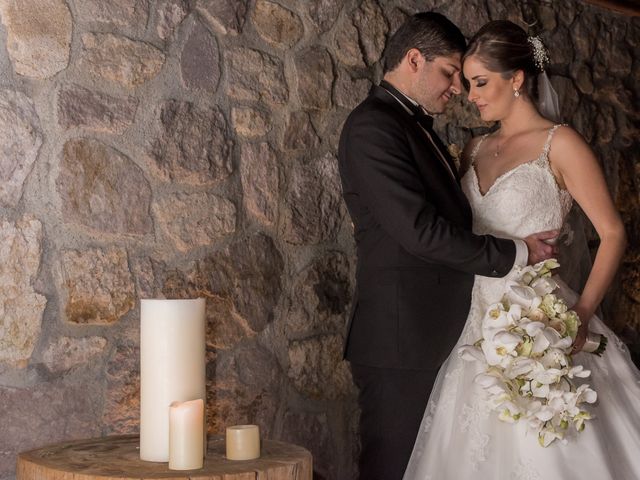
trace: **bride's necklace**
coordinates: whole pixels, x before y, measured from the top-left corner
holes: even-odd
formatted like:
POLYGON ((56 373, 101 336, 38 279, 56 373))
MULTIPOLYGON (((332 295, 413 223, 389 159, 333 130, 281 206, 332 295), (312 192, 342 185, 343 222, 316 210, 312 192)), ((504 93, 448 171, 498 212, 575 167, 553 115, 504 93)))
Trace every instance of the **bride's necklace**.
POLYGON ((512 137, 508 137, 501 143, 497 138, 496 141, 496 148, 495 152, 493 156, 495 158, 499 157, 500 154, 505 145, 512 137))
POLYGON ((508 137, 501 142, 496 137, 496 149, 493 156, 495 158, 499 157, 501 152, 504 148, 507 143, 515 136, 517 136, 517 134, 515 134, 508 137))

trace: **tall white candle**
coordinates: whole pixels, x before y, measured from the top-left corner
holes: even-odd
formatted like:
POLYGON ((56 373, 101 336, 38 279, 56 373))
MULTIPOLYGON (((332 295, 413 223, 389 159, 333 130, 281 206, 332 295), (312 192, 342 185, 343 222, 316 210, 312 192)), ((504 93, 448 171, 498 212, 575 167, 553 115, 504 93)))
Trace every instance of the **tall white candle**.
POLYGON ((193 299, 191 300, 141 300, 140 375, 141 389, 140 444, 140 458, 147 461, 162 462, 169 462, 169 405, 175 401, 183 401, 206 397, 205 378, 205 299, 193 299))
POLYGON ((203 467, 204 451, 204 437, 203 433, 204 423, 204 403, 202 399, 183 402, 174 402, 170 405, 169 422, 169 469, 176 470, 188 470, 199 469, 203 467))

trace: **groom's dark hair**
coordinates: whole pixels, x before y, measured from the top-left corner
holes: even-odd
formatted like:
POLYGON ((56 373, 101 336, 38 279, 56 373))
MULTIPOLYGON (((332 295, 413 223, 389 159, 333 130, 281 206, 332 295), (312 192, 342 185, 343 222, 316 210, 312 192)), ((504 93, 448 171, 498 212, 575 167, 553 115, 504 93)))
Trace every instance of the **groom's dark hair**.
POLYGON ((384 56, 384 73, 395 69, 400 63, 408 51, 413 48, 417 48, 428 62, 440 56, 447 56, 457 53, 463 53, 466 48, 465 37, 456 25, 443 15, 435 12, 421 12, 413 15, 406 20, 391 37, 387 44, 384 56))

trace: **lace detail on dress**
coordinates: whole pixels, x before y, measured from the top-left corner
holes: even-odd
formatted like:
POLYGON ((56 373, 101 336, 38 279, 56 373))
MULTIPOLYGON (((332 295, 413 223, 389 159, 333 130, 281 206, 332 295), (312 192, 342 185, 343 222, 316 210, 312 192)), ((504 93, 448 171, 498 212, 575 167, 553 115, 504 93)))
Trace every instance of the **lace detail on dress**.
MULTIPOLYGON (((462 187, 470 202, 473 213, 473 231, 478 234, 490 234, 505 238, 523 238, 534 233, 561 228, 572 204, 572 198, 568 191, 559 188, 557 181, 551 169, 548 158, 552 143, 553 136, 560 125, 555 125, 550 130, 540 155, 534 160, 520 164, 498 177, 484 195, 481 193, 475 168, 470 168, 465 174, 462 180, 462 187)), ((476 147, 482 144, 481 140, 476 147)))
POLYGON ((485 134, 480 138, 475 146, 472 151, 470 155, 471 164, 474 164, 477 153, 478 152, 481 145, 484 141, 489 135, 489 133, 485 134))
POLYGON ((522 459, 511 474, 510 480, 542 480, 535 466, 531 460, 524 461, 522 459))
POLYGON ((481 463, 487 460, 488 451, 490 440, 490 435, 483 433, 478 427, 472 429, 470 433, 469 432, 470 441, 469 462, 473 471, 477 471, 479 468, 481 463))
POLYGON ((451 371, 446 373, 442 393, 438 400, 437 409, 438 414, 446 412, 451 409, 454 405, 462 370, 462 366, 460 365, 451 371))
POLYGON ((561 126, 566 126, 566 124, 555 124, 550 130, 548 134, 547 138, 543 147, 542 155, 543 155, 548 158, 548 155, 550 151, 551 142, 554 135, 557 129, 561 126))
POLYGON ((616 346, 621 353, 625 354, 629 353, 628 347, 626 345, 618 336, 614 336, 613 339, 616 346))
POLYGON ((425 433, 429 432, 433 422, 433 418, 437 410, 437 403, 433 401, 430 401, 427 408, 427 411, 423 420, 422 427, 422 431, 425 433))
POLYGON ((470 309, 468 316, 469 321, 465 325, 459 341, 458 346, 462 345, 473 344, 481 337, 481 321, 485 312, 481 311, 478 295, 479 286, 477 284, 477 279, 481 277, 476 277, 476 281, 472 290, 472 297, 470 309))
POLYGON ((481 420, 488 417, 491 412, 488 402, 483 398, 478 399, 481 400, 470 404, 465 404, 460 415, 459 424, 461 431, 465 432, 470 431, 473 427, 477 427, 481 420))

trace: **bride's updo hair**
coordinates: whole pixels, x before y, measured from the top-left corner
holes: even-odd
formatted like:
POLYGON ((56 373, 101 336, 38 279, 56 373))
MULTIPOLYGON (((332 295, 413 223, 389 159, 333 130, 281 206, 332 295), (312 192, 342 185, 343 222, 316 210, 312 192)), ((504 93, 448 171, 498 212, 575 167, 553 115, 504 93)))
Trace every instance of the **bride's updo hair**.
POLYGON ((503 78, 508 79, 518 70, 522 70, 524 74, 524 92, 536 103, 538 99, 538 91, 536 79, 541 70, 536 64, 536 60, 534 52, 534 47, 525 31, 520 27, 512 22, 504 20, 496 20, 486 24, 473 36, 463 57, 463 61, 472 55, 476 56, 488 70, 502 74, 503 78))

